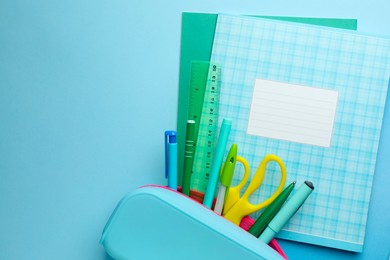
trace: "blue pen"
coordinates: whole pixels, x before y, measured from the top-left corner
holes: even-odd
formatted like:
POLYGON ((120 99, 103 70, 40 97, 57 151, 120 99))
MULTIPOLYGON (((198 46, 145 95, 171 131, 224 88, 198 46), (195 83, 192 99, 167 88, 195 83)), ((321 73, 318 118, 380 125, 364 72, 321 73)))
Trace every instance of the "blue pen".
POLYGON ((228 119, 223 119, 223 120, 219 136, 215 154, 214 157, 210 174, 209 179, 204 198, 203 203, 206 207, 211 208, 219 176, 221 165, 222 167, 223 156, 225 151, 232 124, 232 120, 228 119))
POLYGON ((169 187, 174 190, 177 190, 177 149, 176 132, 174 131, 165 131, 165 177, 168 178, 168 187, 169 187))

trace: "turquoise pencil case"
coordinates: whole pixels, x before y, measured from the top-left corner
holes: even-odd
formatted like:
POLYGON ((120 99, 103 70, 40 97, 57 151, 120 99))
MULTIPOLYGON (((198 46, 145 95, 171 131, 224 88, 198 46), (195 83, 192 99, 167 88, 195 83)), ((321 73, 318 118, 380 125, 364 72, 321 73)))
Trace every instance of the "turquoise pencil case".
POLYGON ((118 204, 107 223, 103 231, 100 242, 108 255, 115 259, 226 259, 283 259, 277 252, 266 244, 237 226, 190 198, 178 192, 159 186, 144 186, 125 196, 118 204))

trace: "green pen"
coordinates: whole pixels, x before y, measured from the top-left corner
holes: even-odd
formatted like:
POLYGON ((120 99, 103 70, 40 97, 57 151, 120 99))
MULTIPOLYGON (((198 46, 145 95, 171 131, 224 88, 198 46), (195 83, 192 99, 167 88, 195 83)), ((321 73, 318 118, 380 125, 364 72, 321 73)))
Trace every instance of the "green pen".
POLYGON ((185 146, 184 165, 183 180, 182 189, 182 193, 188 196, 190 195, 190 186, 192 170, 195 152, 195 121, 193 120, 188 120, 187 123, 186 137, 185 146))
POLYGON ((290 194, 294 188, 296 182, 294 181, 284 189, 280 195, 267 207, 256 221, 251 227, 248 231, 248 232, 257 237, 261 236, 260 235, 278 212, 290 194))
POLYGON ((220 179, 220 185, 217 196, 215 205, 214 210, 217 214, 221 214, 224 202, 225 195, 226 193, 226 189, 230 186, 232 179, 235 167, 237 154, 237 144, 233 144, 230 149, 225 163, 222 172, 220 179))
POLYGON ((285 204, 270 222, 258 238, 267 244, 268 244, 290 219, 298 210, 313 191, 315 186, 309 181, 305 181, 285 204))

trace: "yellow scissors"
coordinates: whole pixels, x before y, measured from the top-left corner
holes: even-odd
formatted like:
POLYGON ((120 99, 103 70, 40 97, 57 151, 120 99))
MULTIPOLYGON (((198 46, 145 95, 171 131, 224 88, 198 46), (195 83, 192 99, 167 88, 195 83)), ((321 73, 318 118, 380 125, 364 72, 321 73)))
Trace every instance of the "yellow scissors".
POLYGON ((224 206, 223 216, 235 224, 239 225, 243 217, 259 210, 269 205, 283 190, 286 180, 286 167, 280 157, 272 154, 269 154, 264 157, 250 183, 242 196, 240 196, 241 191, 249 179, 250 173, 250 168, 246 159, 237 155, 236 161, 242 163, 244 167, 244 175, 242 180, 237 186, 231 187, 227 190, 227 195, 224 206), (281 171, 281 179, 277 189, 269 198, 258 204, 254 205, 249 202, 249 196, 259 188, 263 181, 266 171, 266 165, 272 161, 278 163, 281 171))

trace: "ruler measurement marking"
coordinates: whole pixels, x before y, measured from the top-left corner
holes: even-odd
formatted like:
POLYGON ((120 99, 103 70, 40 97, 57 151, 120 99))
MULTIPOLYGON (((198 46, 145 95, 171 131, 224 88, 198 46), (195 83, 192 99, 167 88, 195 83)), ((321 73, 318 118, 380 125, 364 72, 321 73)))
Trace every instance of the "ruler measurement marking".
POLYGON ((218 119, 218 107, 220 76, 220 68, 215 64, 210 64, 208 72, 207 81, 204 97, 202 111, 200 118, 198 136, 193 169, 193 178, 197 179, 196 185, 191 188, 204 192, 206 188, 210 173, 214 150, 218 119))

